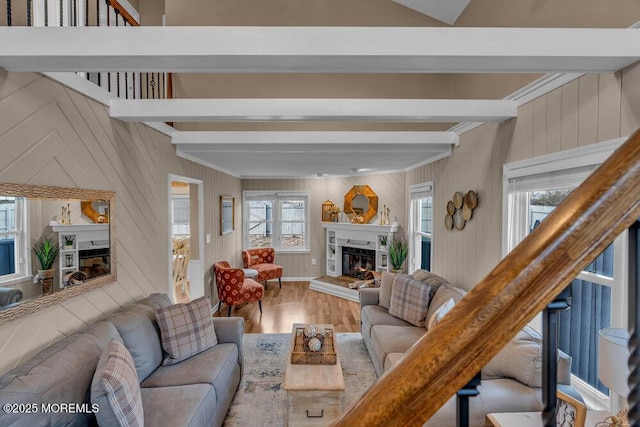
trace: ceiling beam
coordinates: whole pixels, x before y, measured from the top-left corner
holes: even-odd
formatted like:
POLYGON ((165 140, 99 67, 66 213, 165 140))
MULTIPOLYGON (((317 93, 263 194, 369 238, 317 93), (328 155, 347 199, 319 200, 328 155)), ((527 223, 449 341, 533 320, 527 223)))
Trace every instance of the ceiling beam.
POLYGON ((270 147, 276 144, 283 146, 292 145, 299 147, 306 145, 324 145, 328 146, 351 145, 363 145, 372 146, 381 144, 390 147, 398 144, 423 146, 427 145, 449 145, 458 144, 458 135, 454 132, 419 131, 417 132, 373 131, 224 131, 175 131, 172 136, 172 143, 178 145, 182 144, 216 146, 223 149, 229 145, 239 147, 247 144, 256 145, 264 145, 270 147))
POLYGON ((9 71, 91 71, 244 72, 357 72, 361 73, 402 72, 437 73, 441 72, 474 73, 499 72, 614 72, 640 59, 639 29, 504 28, 374 27, 41 27, 0 27, 0 40, 12 40, 0 45, 0 66, 9 71))
POLYGON ((395 122, 475 122, 502 121, 517 116, 517 105, 515 101, 506 100, 392 99, 288 99, 281 98, 270 99, 178 99, 156 100, 112 100, 109 111, 110 117, 125 121, 194 122, 254 122, 277 121, 334 121, 395 122))

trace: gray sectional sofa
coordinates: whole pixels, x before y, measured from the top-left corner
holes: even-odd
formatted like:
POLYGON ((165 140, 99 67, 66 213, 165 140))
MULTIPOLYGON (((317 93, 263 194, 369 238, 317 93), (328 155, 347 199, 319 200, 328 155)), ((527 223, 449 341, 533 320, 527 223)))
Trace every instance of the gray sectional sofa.
MULTIPOLYGON (((543 410, 541 389, 542 381, 542 342, 540 334, 526 326, 482 371, 482 383, 478 388, 481 394, 470 399, 470 427, 493 426, 486 418, 486 413, 539 411, 543 410)), ((390 369, 416 341, 428 333, 427 327, 417 327, 388 313, 392 277, 384 273, 381 288, 364 288, 360 290, 361 320, 361 333, 372 360, 378 376, 390 369)), ((412 275, 418 280, 430 283, 430 299, 426 318, 427 323, 438 309, 451 298, 456 302, 463 298, 465 291, 452 286, 445 280, 431 273, 419 270, 412 275)), ((454 396, 424 425, 430 427, 454 427, 456 423, 456 397, 454 396)), ((579 393, 570 385, 571 358, 560 351, 558 362, 558 377, 559 389, 581 400, 579 393)))
POLYGON ((112 338, 123 342, 131 354, 141 383, 141 394, 146 426, 220 426, 240 383, 243 362, 242 345, 244 322, 242 318, 213 318, 214 326, 219 344, 175 365, 161 366, 163 355, 158 327, 155 321, 155 308, 171 306, 169 298, 163 294, 154 294, 48 347, 29 361, 0 377, 0 404, 10 404, 17 409, 16 413, 0 411, 0 426, 83 426, 96 425, 95 408, 91 406, 90 391, 93 376, 100 356, 112 338), (70 404, 61 409, 60 404, 70 404), (42 408, 49 408, 47 413, 42 408))

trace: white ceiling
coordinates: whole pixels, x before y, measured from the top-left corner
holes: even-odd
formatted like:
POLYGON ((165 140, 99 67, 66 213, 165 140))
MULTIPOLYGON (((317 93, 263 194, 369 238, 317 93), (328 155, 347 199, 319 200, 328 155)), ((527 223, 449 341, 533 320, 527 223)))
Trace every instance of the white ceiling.
MULTIPOLYGON (((0 44, 0 66, 10 71, 84 71, 253 72, 407 73, 572 72, 609 72, 616 71, 640 59, 639 30, 627 29, 353 27, 103 27, 61 28, 0 27, 0 39, 13 41, 0 44)), ((179 155, 241 177, 310 177, 318 174, 343 175, 403 170, 448 156, 458 137, 435 132, 307 132, 303 134, 259 132, 199 133, 177 132, 173 138, 179 155)), ((240 122, 255 121, 450 122, 501 120, 516 116, 516 106, 512 101, 478 100, 315 99, 244 99, 129 101, 113 100, 110 110, 110 116, 129 121, 222 121, 240 122)))
POLYGON ((427 142, 420 144, 405 144, 388 140, 383 143, 360 144, 348 143, 339 144, 325 143, 317 143, 305 145, 273 144, 181 144, 176 148, 182 156, 195 159, 242 178, 271 178, 316 177, 320 174, 331 176, 345 176, 366 173, 376 173, 406 170, 411 167, 448 156, 451 152, 451 145, 434 145, 427 142))

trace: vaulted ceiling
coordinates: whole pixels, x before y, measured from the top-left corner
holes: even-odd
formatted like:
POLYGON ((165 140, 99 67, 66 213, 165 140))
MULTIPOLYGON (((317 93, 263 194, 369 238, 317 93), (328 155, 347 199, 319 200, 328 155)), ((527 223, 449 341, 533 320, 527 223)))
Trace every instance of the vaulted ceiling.
POLYGON ((137 0, 144 27, 60 29, 0 28, 0 38, 17 42, 0 46, 0 67, 18 71, 173 71, 173 100, 141 101, 112 101, 110 116, 127 121, 171 121, 178 131, 172 137, 179 155, 241 177, 302 177, 405 170, 449 155, 459 141, 454 126, 461 122, 503 121, 517 116, 518 97, 503 99, 548 72, 612 72, 640 59, 638 30, 594 30, 589 28, 628 28, 640 15, 640 4, 634 0, 620 0, 614 9, 597 0, 567 0, 560 2, 489 0, 369 0, 302 2, 295 0, 219 0, 165 1, 166 28, 147 26, 158 22, 157 0, 137 0))
MULTIPOLYGON (((428 133, 447 131, 460 122, 481 121, 462 111, 455 117, 426 120, 397 118, 412 109, 404 100, 442 100, 446 99, 501 100, 549 72, 573 70, 588 71, 582 66, 572 67, 570 57, 575 45, 544 66, 545 56, 562 39, 550 32, 551 41, 541 43, 539 52, 530 51, 532 62, 527 64, 527 40, 538 37, 524 35, 524 40, 500 33, 494 43, 474 34, 466 38, 452 32, 417 34, 421 30, 448 30, 462 27, 581 28, 627 28, 640 18, 640 5, 632 0, 621 0, 614 9, 598 0, 567 0, 562 2, 493 0, 329 0, 310 2, 295 0, 274 0, 258 3, 251 0, 192 0, 188 8, 179 0, 166 0, 167 25, 233 25, 305 27, 311 30, 326 27, 357 27, 374 30, 362 37, 360 47, 350 44, 339 28, 332 29, 337 45, 330 48, 331 53, 352 48, 358 52, 345 52, 342 59, 361 60, 366 51, 378 49, 360 69, 347 68, 328 70, 334 63, 325 57, 319 60, 324 69, 308 67, 303 74, 280 70, 244 72, 178 74, 174 80, 174 90, 179 98, 262 100, 268 105, 270 100, 325 100, 322 118, 302 120, 303 110, 289 120, 253 116, 255 120, 177 121, 175 126, 182 131, 215 131, 208 143, 178 144, 178 151, 236 171, 242 176, 312 176, 318 173, 353 174, 351 168, 371 166, 371 171, 402 170, 445 156, 444 145, 431 142, 428 133), (273 151, 267 155, 256 154, 252 142, 258 139, 273 144, 273 136, 280 137, 279 132, 310 132, 296 148, 299 152, 291 153, 291 144, 271 145, 273 151), (405 68, 425 58, 401 58, 403 52, 414 47, 451 56, 432 58, 432 67, 405 68), (411 157, 399 150, 401 140, 391 136, 395 132, 421 132, 422 145, 412 145, 411 157), (388 100, 398 106, 396 119, 382 112, 371 114, 375 100, 388 100), (361 144, 328 143, 332 132, 353 132, 351 138, 361 144), (360 100, 361 118, 342 113, 348 104, 360 100), (405 38, 379 27, 416 30, 416 35, 405 38), (482 52, 495 47, 496 57, 485 56, 485 66, 480 65, 482 52), (220 146, 232 141, 234 148, 221 153, 220 146), (364 140, 368 140, 372 150, 362 149, 364 140), (237 138, 229 139, 230 132, 240 132, 237 138), (309 151, 314 146, 326 154, 309 151), (448 60, 460 61, 455 68, 448 60), (343 108, 338 107, 344 98, 343 108)), ((301 49, 311 54, 316 46, 313 38, 298 36, 301 49)), ((278 66, 287 67, 291 60, 279 59, 278 66)), ((273 115, 278 113, 279 104, 273 101, 273 115)), ((582 47, 595 45, 582 38, 582 47)), ((210 137, 202 133, 200 140, 210 137)), ((453 143, 446 150, 456 149, 453 143)))

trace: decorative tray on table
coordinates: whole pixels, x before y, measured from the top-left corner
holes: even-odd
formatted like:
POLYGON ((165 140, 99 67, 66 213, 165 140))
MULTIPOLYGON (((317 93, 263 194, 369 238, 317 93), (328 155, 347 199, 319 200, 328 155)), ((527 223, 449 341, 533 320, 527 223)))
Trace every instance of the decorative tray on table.
POLYGON ((325 329, 319 328, 316 330, 312 330, 310 335, 308 327, 295 328, 295 336, 294 347, 291 353, 291 364, 305 364, 328 365, 336 364, 337 358, 335 348, 334 333, 333 329, 325 329), (311 348, 317 348, 317 340, 321 344, 319 349, 315 351, 311 348), (304 334, 306 330, 308 335, 304 334))

